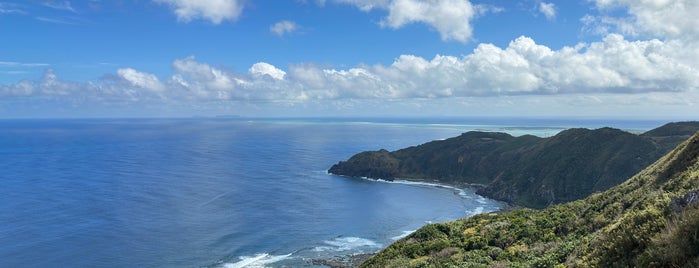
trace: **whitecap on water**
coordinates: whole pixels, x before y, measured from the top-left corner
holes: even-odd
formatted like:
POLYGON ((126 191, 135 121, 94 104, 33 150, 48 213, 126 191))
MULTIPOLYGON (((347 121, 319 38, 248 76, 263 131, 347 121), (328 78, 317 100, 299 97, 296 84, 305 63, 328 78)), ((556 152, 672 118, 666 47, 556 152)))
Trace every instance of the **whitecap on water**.
POLYGON ((337 237, 330 240, 324 241, 325 246, 319 246, 312 249, 315 251, 352 251, 362 249, 377 249, 383 247, 375 241, 369 239, 356 237, 337 237))
POLYGON ((245 256, 239 257, 240 261, 233 263, 227 263, 222 266, 224 268, 251 268, 264 267, 269 264, 275 263, 283 260, 289 258, 292 254, 282 255, 271 255, 266 253, 262 253, 254 256, 245 256))
POLYGON ((477 207, 472 210, 467 210, 466 213, 469 216, 471 216, 483 213, 484 209, 485 208, 480 206, 478 207, 477 207))

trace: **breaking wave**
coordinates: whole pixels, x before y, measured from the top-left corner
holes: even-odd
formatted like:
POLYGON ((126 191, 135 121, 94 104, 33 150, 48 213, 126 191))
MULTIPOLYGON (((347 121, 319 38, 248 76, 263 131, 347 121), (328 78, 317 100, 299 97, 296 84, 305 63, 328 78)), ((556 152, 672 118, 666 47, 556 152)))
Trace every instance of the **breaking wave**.
POLYGON ((266 267, 266 265, 278 262, 289 258, 293 254, 281 255, 271 255, 266 253, 262 253, 254 256, 245 256, 239 257, 240 261, 233 263, 227 263, 222 266, 224 268, 251 268, 266 267))
POLYGON ((364 238, 354 237, 337 237, 330 240, 324 241, 324 245, 316 247, 312 250, 317 252, 324 251, 335 251, 339 252, 344 251, 356 251, 364 249, 365 250, 369 249, 373 250, 378 249, 382 247, 382 245, 372 240, 364 238))

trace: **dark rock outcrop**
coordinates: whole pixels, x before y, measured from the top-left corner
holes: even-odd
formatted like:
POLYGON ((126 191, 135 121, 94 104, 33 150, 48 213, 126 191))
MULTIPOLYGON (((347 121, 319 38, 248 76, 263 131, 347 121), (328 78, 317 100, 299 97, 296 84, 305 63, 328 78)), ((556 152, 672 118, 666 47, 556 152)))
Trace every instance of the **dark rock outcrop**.
POLYGON ((673 198, 670 203, 670 209, 676 214, 681 216, 681 213, 690 207, 695 206, 699 203, 699 189, 690 192, 679 197, 673 198))

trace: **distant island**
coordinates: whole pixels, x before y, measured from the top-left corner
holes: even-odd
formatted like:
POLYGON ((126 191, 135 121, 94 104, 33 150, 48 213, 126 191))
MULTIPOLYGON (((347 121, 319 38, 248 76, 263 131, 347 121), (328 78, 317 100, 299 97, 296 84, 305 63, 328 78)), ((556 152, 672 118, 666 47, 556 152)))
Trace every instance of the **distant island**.
POLYGON ((384 150, 362 152, 332 166, 328 172, 338 175, 388 180, 396 179, 430 181, 449 184, 466 185, 478 185, 478 193, 487 197, 530 208, 542 208, 555 204, 578 200, 596 192, 601 192, 621 183, 657 160, 699 130, 699 121, 667 124, 639 135, 612 128, 588 129, 577 128, 563 131, 553 137, 543 138, 530 135, 515 137, 505 133, 487 132, 468 132, 453 138, 431 142, 391 152, 384 150))

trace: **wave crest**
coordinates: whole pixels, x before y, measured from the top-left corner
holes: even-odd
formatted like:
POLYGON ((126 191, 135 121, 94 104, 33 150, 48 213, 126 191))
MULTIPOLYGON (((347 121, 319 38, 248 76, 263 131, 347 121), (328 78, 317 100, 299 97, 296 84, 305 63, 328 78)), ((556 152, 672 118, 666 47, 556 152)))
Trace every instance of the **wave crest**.
POLYGON ((324 241, 325 246, 319 246, 312 249, 315 251, 353 251, 363 249, 378 249, 382 247, 382 245, 372 240, 364 238, 356 237, 337 237, 330 240, 324 241))
POLYGON ((291 253, 286 255, 271 255, 267 253, 263 253, 253 256, 245 256, 239 257, 240 261, 233 263, 227 263, 222 266, 224 268, 253 268, 264 267, 269 264, 278 262, 288 258, 292 255, 291 253))

